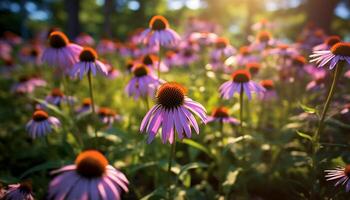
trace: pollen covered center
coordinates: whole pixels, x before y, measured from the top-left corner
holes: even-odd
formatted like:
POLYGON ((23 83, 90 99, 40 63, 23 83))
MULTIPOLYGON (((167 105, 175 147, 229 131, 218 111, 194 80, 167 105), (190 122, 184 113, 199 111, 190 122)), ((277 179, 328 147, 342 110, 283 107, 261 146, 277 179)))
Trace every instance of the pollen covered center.
POLYGON ((214 109, 212 113, 212 116, 216 118, 225 118, 229 117, 228 110, 226 107, 219 107, 215 109, 214 109))
POLYGON ((177 108, 175 107, 181 106, 184 102, 186 91, 186 89, 181 85, 177 83, 164 83, 159 89, 156 96, 157 98, 157 103, 168 109, 177 108))
POLYGON ((234 82, 241 83, 245 83, 250 81, 251 77, 250 73, 246 70, 238 70, 232 74, 232 78, 234 82))
POLYGON ((56 48, 61 48, 66 46, 69 42, 69 41, 66 35, 63 33, 59 31, 55 31, 51 33, 49 37, 49 43, 51 47, 56 48))
POLYGON ((302 67, 306 64, 306 60, 305 57, 301 56, 297 56, 293 58, 292 62, 293 66, 302 67))
POLYGON ((97 58, 97 54, 95 50, 91 48, 88 47, 83 49, 79 56, 80 61, 85 62, 94 62, 97 58))
POLYGON ((227 48, 226 47, 229 43, 229 41, 225 38, 224 38, 220 37, 222 38, 217 38, 216 43, 216 48, 221 49, 227 48))
POLYGON ((63 97, 64 95, 64 93, 58 88, 54 88, 51 92, 51 96, 56 97, 63 97))
POLYGON ((150 28, 155 31, 159 31, 164 30, 167 28, 168 28, 169 24, 167 19, 165 17, 157 15, 157 16, 152 17, 151 21, 150 22, 150 28))
POLYGON ((350 43, 340 42, 336 44, 331 48, 331 52, 335 55, 344 56, 350 56, 350 43))
POLYGON ((341 41, 340 37, 335 35, 336 36, 330 36, 326 39, 325 43, 330 47, 331 47, 336 44, 340 42, 341 42, 341 41))
POLYGON ((154 63, 155 57, 152 55, 145 55, 142 60, 142 63, 146 65, 153 65, 154 63))
POLYGON ((136 66, 134 70, 133 71, 134 76, 136 77, 140 77, 148 75, 149 71, 148 67, 144 65, 141 64, 141 65, 136 66))
POLYGON ((90 98, 87 98, 83 99, 83 106, 85 107, 89 107, 91 104, 92 103, 90 98))
POLYGON ((263 80, 262 79, 261 84, 266 90, 274 90, 274 84, 272 80, 263 80))
POLYGON ((76 167, 77 172, 82 176, 86 177, 87 178, 95 178, 100 177, 105 173, 108 162, 106 158, 99 152, 95 150, 88 150, 79 154, 75 161, 76 167))
POLYGON ((270 33, 266 31, 263 31, 259 33, 257 39, 258 37, 258 41, 260 42, 264 42, 264 43, 268 42, 271 38, 271 34, 270 33))
POLYGON ((19 190, 23 192, 24 193, 31 193, 32 191, 32 186, 31 181, 26 181, 21 183, 20 182, 19 190))
POLYGON ((32 119, 37 122, 40 122, 48 119, 48 115, 45 111, 41 110, 37 110, 37 112, 36 110, 32 116, 32 119))
POLYGON ((253 62, 251 63, 247 63, 246 66, 247 68, 251 74, 255 74, 259 72, 260 68, 260 64, 258 63, 253 62))

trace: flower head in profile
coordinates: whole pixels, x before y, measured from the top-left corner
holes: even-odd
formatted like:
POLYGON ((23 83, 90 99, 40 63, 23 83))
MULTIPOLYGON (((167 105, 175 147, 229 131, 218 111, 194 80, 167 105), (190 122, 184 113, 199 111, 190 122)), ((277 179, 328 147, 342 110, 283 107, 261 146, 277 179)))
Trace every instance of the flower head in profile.
POLYGON ((99 117, 102 122, 103 123, 110 126, 116 121, 120 121, 121 120, 121 116, 119 115, 113 110, 109 108, 105 107, 100 107, 97 113, 99 117))
POLYGON ((239 120, 233 117, 230 117, 228 108, 221 106, 220 107, 214 108, 212 111, 212 112, 211 116, 208 116, 206 122, 207 123, 214 122, 229 123, 234 125, 238 125, 239 124, 239 120))
POLYGON ((160 84, 161 81, 151 73, 151 71, 147 66, 142 64, 137 64, 133 69, 133 73, 134 77, 130 80, 125 89, 125 91, 131 98, 131 95, 135 99, 141 98, 154 97, 156 89, 157 89, 160 84))
POLYGON ((261 64, 257 62, 250 62, 246 64, 246 68, 250 73, 250 74, 254 76, 254 75, 258 74, 259 70, 260 72, 261 64))
POLYGON ((159 67, 161 72, 165 72, 169 71, 168 65, 167 67, 163 62, 159 60, 158 56, 157 56, 153 54, 147 54, 145 55, 141 58, 141 63, 155 70, 156 69, 158 68, 158 64, 160 61, 159 67))
POLYGON ((261 98, 261 99, 266 101, 274 99, 278 98, 277 97, 277 95, 274 83, 272 80, 263 80, 260 82, 261 86, 265 89, 265 92, 262 93, 261 98))
POLYGON ((44 51, 42 56, 42 60, 48 64, 48 65, 58 67, 62 69, 65 73, 69 73, 69 72, 74 64, 79 61, 79 55, 82 49, 82 47, 78 45, 69 42, 67 36, 63 33, 59 31, 53 31, 49 36, 49 45, 44 51))
POLYGON ((322 67, 328 64, 329 64, 329 69, 333 69, 339 62, 344 62, 350 64, 350 43, 344 42, 339 42, 332 46, 330 50, 316 51, 314 51, 312 55, 309 56, 313 59, 309 62, 314 62, 320 67, 322 67))
POLYGON ((211 56, 212 58, 217 59, 226 58, 233 55, 236 51, 230 44, 228 39, 223 37, 220 37, 216 39, 215 45, 215 49, 212 51, 211 56))
POLYGON ((34 200, 34 198, 32 190, 32 185, 30 181, 25 181, 25 182, 14 184, 9 185, 7 190, 4 195, 1 199, 4 200, 34 200))
POLYGON ((183 86, 177 83, 171 82, 169 83, 165 83, 161 85, 157 92, 156 97, 156 105, 151 108, 143 119, 140 128, 140 132, 145 132, 149 134, 148 139, 148 143, 152 142, 160 128, 162 129, 161 137, 163 143, 169 142, 171 144, 176 140, 175 134, 177 133, 179 140, 183 139, 185 133, 186 138, 191 138, 192 131, 191 130, 192 126, 198 135, 199 133, 199 128, 196 120, 193 114, 197 115, 203 123, 206 119, 206 111, 204 107, 200 104, 194 101, 186 96, 187 91, 183 86))
POLYGON ((82 104, 80 106, 76 111, 77 114, 79 115, 83 115, 91 112, 92 110, 92 103, 90 98, 85 98, 84 100, 83 98, 82 104))
POLYGON ((313 51, 318 51, 327 50, 331 49, 334 45, 340 42, 341 42, 341 38, 340 37, 336 35, 332 35, 325 39, 323 43, 318 45, 314 47, 313 46, 313 51))
POLYGON ((18 79, 20 80, 12 86, 11 91, 18 94, 24 94, 31 93, 38 87, 42 87, 47 85, 47 82, 38 76, 34 75, 32 76, 22 76, 18 79))
POLYGON ((263 30, 258 33, 256 37, 256 41, 252 44, 251 45, 251 49, 257 51, 261 51, 267 48, 268 47, 272 46, 274 43, 274 41, 270 32, 265 30, 263 30))
POLYGON ((330 170, 326 170, 324 171, 328 174, 325 175, 327 181, 331 181, 336 180, 338 181, 335 183, 335 186, 341 185, 340 184, 345 186, 346 190, 346 192, 349 192, 350 190, 350 166, 349 164, 344 167, 340 167, 330 170))
POLYGON ((50 93, 50 94, 46 96, 45 101, 50 104, 52 104, 59 107, 63 101, 67 101, 68 99, 66 95, 58 88, 53 88, 50 93))
POLYGON ((42 137, 52 132, 53 128, 56 128, 60 126, 60 121, 55 117, 49 116, 48 113, 42 110, 36 110, 33 114, 31 119, 26 125, 26 130, 31 138, 34 139, 38 137, 42 137))
POLYGON ((140 37, 141 42, 142 42, 150 46, 173 46, 177 44, 180 40, 180 36, 173 30, 170 28, 168 20, 165 17, 158 15, 152 17, 149 24, 149 28, 144 30, 141 34, 140 37))
POLYGON ((235 58, 237 65, 241 65, 243 66, 250 62, 258 62, 259 60, 260 59, 256 56, 252 54, 252 50, 251 47, 247 46, 241 46, 238 53, 235 57, 235 58))
POLYGON ((121 199, 122 191, 128 192, 128 181, 124 174, 109 164, 105 156, 96 150, 88 150, 79 154, 76 159, 74 164, 65 166, 52 172, 51 175, 56 175, 52 181, 50 182, 48 195, 49 199, 57 200, 64 199, 121 199))
POLYGON ((252 92, 254 92, 260 94, 265 91, 265 89, 257 83, 251 80, 251 76, 249 72, 246 70, 236 70, 232 75, 232 79, 222 84, 219 89, 221 94, 222 98, 227 99, 232 98, 235 93, 236 93, 240 94, 241 92, 246 94, 249 100, 250 100, 252 96, 252 92))
POLYGON ((93 48, 85 47, 81 52, 79 56, 79 62, 74 65, 72 70, 71 72, 71 76, 74 77, 79 74, 79 78, 82 79, 84 75, 85 74, 90 73, 95 76, 98 73, 107 76, 108 72, 107 68, 104 63, 100 62, 102 61, 97 60, 98 57, 96 52, 93 48))

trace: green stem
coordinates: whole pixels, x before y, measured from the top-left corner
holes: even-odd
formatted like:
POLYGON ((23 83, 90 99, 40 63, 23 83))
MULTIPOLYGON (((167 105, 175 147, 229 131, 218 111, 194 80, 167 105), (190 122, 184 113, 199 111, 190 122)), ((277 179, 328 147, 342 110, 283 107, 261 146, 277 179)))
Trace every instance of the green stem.
POLYGON ((243 105, 244 107, 243 102, 243 93, 244 91, 243 84, 241 84, 239 100, 240 104, 240 134, 241 134, 243 138, 242 142, 243 148, 243 160, 245 160, 245 145, 246 147, 245 140, 243 130, 243 105))
POLYGON ((321 116, 321 118, 318 124, 317 130, 313 137, 312 146, 312 165, 313 181, 314 179, 313 184, 311 192, 311 199, 317 199, 316 194, 318 193, 317 190, 318 185, 317 176, 317 164, 316 155, 320 147, 320 143, 319 142, 322 131, 323 131, 325 118, 331 102, 335 92, 336 87, 340 77, 343 67, 342 63, 340 62, 339 62, 336 67, 332 83, 330 87, 328 95, 321 116))
POLYGON ((168 174, 170 175, 171 172, 172 162, 175 155, 176 147, 175 132, 174 134, 174 140, 171 146, 170 154, 168 164, 168 174))
MULTIPOLYGON (((91 76, 91 72, 89 69, 88 73, 88 77, 89 89, 91 102, 92 112, 94 116, 96 116, 95 105, 93 93, 92 82, 91 76)), ((96 128, 95 129, 95 137, 98 138, 98 136, 96 128)))

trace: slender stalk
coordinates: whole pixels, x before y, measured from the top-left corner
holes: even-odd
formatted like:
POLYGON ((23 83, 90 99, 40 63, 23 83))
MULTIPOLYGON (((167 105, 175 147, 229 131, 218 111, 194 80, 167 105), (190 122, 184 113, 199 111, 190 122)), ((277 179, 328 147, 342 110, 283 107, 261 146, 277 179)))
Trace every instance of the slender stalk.
MULTIPOLYGON (((91 76, 91 72, 89 69, 88 73, 88 77, 89 89, 91 102, 92 112, 94 116, 96 116, 95 105, 93 93, 92 82, 91 76)), ((98 136, 96 128, 95 129, 95 137, 97 138, 98 136)))
POLYGON ((317 176, 317 164, 316 155, 320 147, 319 139, 324 127, 324 123, 326 115, 333 97, 335 92, 335 90, 341 74, 343 66, 342 63, 338 63, 335 70, 332 83, 330 87, 329 92, 327 96, 326 102, 323 109, 321 116, 321 118, 318 124, 317 130, 313 137, 312 146, 312 165, 313 181, 313 185, 311 191, 311 199, 317 199, 316 193, 317 195, 317 189, 318 185, 317 176))
POLYGON ((246 148, 245 139, 243 131, 243 105, 244 107, 243 102, 243 93, 244 91, 243 84, 241 84, 239 100, 240 104, 240 131, 243 138, 242 142, 243 148, 243 162, 245 159, 245 153, 246 155, 245 148, 246 148))
MULTIPOLYGON (((171 172, 172 162, 174 158, 176 149, 176 140, 174 139, 174 141, 171 146, 170 154, 168 164, 168 174, 172 173, 171 172)), ((175 132, 174 134, 174 138, 175 138, 175 132)))
POLYGON ((157 70, 158 80, 160 80, 160 71, 161 57, 161 46, 159 42, 158 56, 158 61, 157 70))

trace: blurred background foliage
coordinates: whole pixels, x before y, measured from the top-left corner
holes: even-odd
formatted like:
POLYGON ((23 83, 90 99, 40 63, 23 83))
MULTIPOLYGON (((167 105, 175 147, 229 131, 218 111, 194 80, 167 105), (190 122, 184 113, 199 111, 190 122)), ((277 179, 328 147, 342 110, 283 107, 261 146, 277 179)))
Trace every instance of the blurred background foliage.
POLYGON ((262 18, 266 18, 277 23, 283 27, 283 34, 293 39, 305 24, 312 21, 325 30, 328 34, 335 33, 349 37, 350 15, 350 0, 344 0, 186 0, 151 0, 147 1, 141 0, 1 0, 0 5, 0 33, 9 30, 28 38, 44 28, 55 27, 62 27, 72 39, 81 32, 86 32, 97 38, 105 37, 109 38, 113 37, 119 40, 125 40, 129 34, 137 28, 145 27, 149 19, 156 14, 165 15, 175 27, 195 18, 211 21, 221 25, 220 29, 235 37, 235 41, 245 41, 247 35, 249 35, 251 25, 262 18))

